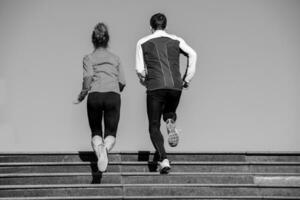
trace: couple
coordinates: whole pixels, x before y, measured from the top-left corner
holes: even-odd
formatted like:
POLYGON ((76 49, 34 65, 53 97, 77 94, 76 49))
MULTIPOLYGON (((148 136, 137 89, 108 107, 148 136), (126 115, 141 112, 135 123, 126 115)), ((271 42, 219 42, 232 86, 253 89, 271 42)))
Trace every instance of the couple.
MULTIPOLYGON (((137 42, 136 57, 136 71, 141 84, 145 86, 147 90, 147 112, 148 116, 150 137, 155 149, 159 156, 160 173, 164 174, 168 173, 171 168, 164 146, 164 139, 160 130, 160 123, 162 115, 166 124, 168 135, 168 143, 173 147, 178 144, 178 131, 175 126, 176 118, 176 110, 180 100, 182 88, 188 88, 195 71, 197 55, 193 49, 187 45, 183 39, 165 32, 167 20, 164 14, 158 13, 151 17, 150 22, 151 30, 152 34, 141 39, 137 42), (188 66, 186 72, 182 78, 179 65, 180 52, 188 55, 188 66)), ((120 113, 120 106, 121 102, 120 95, 125 86, 125 78, 119 57, 108 51, 107 49, 109 38, 108 30, 105 24, 99 22, 96 26, 92 34, 92 40, 95 50, 90 54, 84 57, 83 62, 83 81, 82 90, 75 103, 80 103, 88 94, 87 105, 88 119, 92 134, 92 147, 98 159, 97 165, 100 172, 106 171, 108 160, 107 152, 111 151, 115 143, 120 113), (102 116, 104 119, 104 136, 102 129, 102 116)))

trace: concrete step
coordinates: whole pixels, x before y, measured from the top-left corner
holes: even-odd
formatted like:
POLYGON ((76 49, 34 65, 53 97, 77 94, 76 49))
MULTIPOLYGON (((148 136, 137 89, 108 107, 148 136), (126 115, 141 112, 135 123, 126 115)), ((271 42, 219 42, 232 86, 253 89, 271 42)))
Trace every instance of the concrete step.
POLYGON ((147 196, 133 196, 129 197, 125 197, 124 199, 137 200, 163 200, 172 200, 176 199, 185 200, 196 200, 194 199, 201 200, 263 200, 261 199, 268 200, 291 200, 300 199, 300 197, 276 196, 175 196, 177 197, 171 196, 159 196, 155 197, 147 196))
POLYGON ((131 197, 123 196, 59 196, 55 197, 48 196, 44 197, 7 197, 1 198, 0 196, 0 200, 64 200, 68 199, 85 200, 103 199, 108 200, 122 200, 126 199, 131 200, 175 200, 173 199, 182 200, 196 200, 194 199, 203 200, 263 200, 261 199, 268 200, 299 200, 300 198, 300 197, 274 196, 175 196, 129 196, 131 197))
MULTIPOLYGON (((300 153, 290 152, 269 152, 271 153, 265 152, 208 152, 204 153, 194 152, 181 152, 179 153, 168 153, 168 158, 173 161, 226 161, 231 162, 235 161, 240 162, 247 161, 268 162, 266 161, 275 162, 300 162, 300 153)), ((49 153, 0 153, 0 163, 3 162, 71 162, 90 161, 88 162, 96 161, 96 158, 93 152, 89 152, 49 153)), ((154 158, 154 154, 146 151, 142 151, 138 152, 114 152, 109 154, 109 160, 114 162, 127 161, 152 161, 154 158)))
MULTIPOLYGON (((175 161, 171 163, 172 168, 172 172, 235 172, 272 173, 300 173, 300 162, 175 162, 175 161)), ((75 172, 97 172, 97 168, 96 163, 92 162, 25 162, 23 163, 0 163, 0 173, 36 173, 75 172)), ((146 162, 110 162, 108 168, 108 172, 154 172, 158 171, 156 163, 146 162)))
POLYGON ((8 197, 53 196, 95 196, 99 195, 112 196, 118 196, 122 195, 127 197, 134 196, 152 196, 156 197, 167 196, 210 196, 288 196, 300 196, 300 187, 269 186, 260 186, 253 184, 126 184, 122 185, 118 184, 85 184, 59 185, 18 185, 0 186, 0 197, 8 197))
POLYGON ((12 185, 0 186, 0 197, 33 197, 54 196, 122 196, 123 188, 121 184, 69 184, 71 185, 65 184, 55 184, 51 185, 12 185))
MULTIPOLYGON (((93 174, 89 173, 30 173, 22 174, 16 173, 18 174, 0 174, 0 185, 23 185, 28 184, 32 185, 49 184, 88 184, 92 183, 113 184, 131 184, 164 183, 179 183, 184 184, 191 183, 222 184, 220 183, 236 184, 241 183, 245 184, 249 184, 254 183, 254 178, 253 174, 249 174, 227 173, 171 173, 163 176, 158 173, 102 173, 104 174, 96 173, 93 174)), ((258 180, 261 182, 263 181, 263 177, 275 177, 261 174, 258 180)), ((293 176, 282 175, 284 178, 293 176)), ((300 173, 299 178, 300 180, 300 173)))
POLYGON ((159 196, 186 196, 190 195, 201 196, 300 196, 300 187, 285 187, 279 186, 269 187, 257 186, 253 184, 167 184, 169 185, 161 184, 144 184, 142 185, 132 184, 124 186, 124 194, 127 196, 152 196, 150 195, 159 196))
POLYGON ((254 183, 258 185, 268 186, 277 185, 294 186, 300 186, 300 177, 298 176, 254 176, 254 183))
POLYGON ((152 152, 116 152, 109 155, 110 162, 107 173, 102 174, 97 171, 96 158, 92 152, 77 152, 65 153, 0 153, 0 200, 5 199, 107 199, 205 199, 277 199, 300 199, 300 153, 289 152, 211 152, 199 153, 195 152, 185 153, 170 153, 169 157, 172 168, 170 175, 160 175, 157 171, 157 163, 151 161, 156 158, 152 152))
POLYGON ((49 196, 121 196, 123 191, 122 189, 122 185, 118 184, 107 184, 109 185, 101 184, 77 184, 79 185, 73 184, 69 185, 63 184, 61 185, 57 184, 52 185, 22 185, 24 186, 16 185, 12 185, 0 186, 0 197, 35 197, 40 196, 38 197, 49 196))
MULTIPOLYGON (((0 154, 0 162, 70 162, 91 161, 97 161, 96 156, 91 152, 80 152, 82 153, 66 154, 0 154)), ((216 154, 204 154, 190 153, 192 154, 184 153, 169 153, 168 156, 170 160, 177 161, 245 161, 245 156, 241 154, 232 154, 228 155, 216 154)), ((152 161, 154 158, 154 154, 149 152, 144 152, 140 153, 109 153, 109 160, 114 162, 127 161, 152 161)))
POLYGON ((122 184, 122 175, 119 173, 107 173, 103 174, 99 173, 32 173, 22 174, 18 173, 16 174, 0 174, 0 185, 23 185, 27 184, 31 185, 50 184, 90 184, 94 183, 109 184, 122 184))
POLYGON ((268 200, 299 200, 300 196, 129 196, 131 197, 123 196, 102 196, 98 195, 100 196, 48 196, 38 197, 34 196, 24 197, 0 197, 0 200, 59 200, 70 199, 91 200, 97 199, 102 200, 122 200, 126 199, 137 200, 158 200, 156 199, 165 200, 172 200, 176 199, 181 200, 196 200, 194 199, 203 200, 263 200, 261 199, 268 200))
POLYGON ((246 184, 254 183, 260 185, 271 185, 300 186, 300 173, 216 173, 212 172, 204 173, 199 173, 191 172, 193 173, 172 172, 167 175, 161 175, 158 173, 151 173, 147 172, 143 173, 132 173, 127 173, 52 173, 27 173, 23 174, 19 173, 13 174, 12 173, 6 174, 0 174, 0 185, 14 185, 31 184, 29 185, 38 184, 87 184, 91 183, 114 184, 137 184, 160 183, 178 183, 185 184, 189 183, 216 184, 226 183, 231 184, 246 184))
MULTIPOLYGON (((77 199, 75 200, 96 200, 94 199, 101 200, 121 200, 126 199, 122 196, 102 196, 98 195, 100 196, 50 196, 36 197, 32 196, 26 197, 0 197, 0 200, 71 200, 77 199)), ((140 199, 142 198, 137 198, 140 199)))

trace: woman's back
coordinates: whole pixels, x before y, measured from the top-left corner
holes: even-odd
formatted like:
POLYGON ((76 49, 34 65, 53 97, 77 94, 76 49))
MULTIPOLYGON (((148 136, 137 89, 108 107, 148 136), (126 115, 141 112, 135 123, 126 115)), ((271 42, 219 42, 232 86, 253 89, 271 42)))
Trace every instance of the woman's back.
POLYGON ((120 91, 119 86, 119 82, 124 84, 124 76, 119 57, 107 50, 108 49, 100 48, 90 54, 84 57, 83 61, 84 73, 84 77, 91 76, 94 78, 92 80, 90 92, 114 92, 119 93, 120 91))

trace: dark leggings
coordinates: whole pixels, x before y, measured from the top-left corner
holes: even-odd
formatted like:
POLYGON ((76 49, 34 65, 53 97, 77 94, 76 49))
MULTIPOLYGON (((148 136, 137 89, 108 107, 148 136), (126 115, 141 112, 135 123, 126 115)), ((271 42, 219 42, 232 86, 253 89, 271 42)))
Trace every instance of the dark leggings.
POLYGON ((159 160, 161 161, 166 158, 167 158, 164 146, 164 139, 161 133, 160 128, 161 117, 163 116, 163 120, 172 119, 176 121, 177 116, 176 115, 176 110, 178 106, 180 99, 181 95, 181 91, 177 90, 163 89, 158 89, 160 90, 147 91, 147 111, 149 123, 149 131, 151 140, 159 156, 159 160))
POLYGON ((121 101, 120 94, 112 92, 106 92, 102 93, 98 92, 93 92, 88 95, 87 104, 87 110, 89 123, 93 138, 96 134, 97 135, 104 138, 107 137, 108 135, 116 137, 117 130, 120 116, 120 109, 121 101), (103 136, 102 123, 102 119, 104 115, 104 137, 103 136))

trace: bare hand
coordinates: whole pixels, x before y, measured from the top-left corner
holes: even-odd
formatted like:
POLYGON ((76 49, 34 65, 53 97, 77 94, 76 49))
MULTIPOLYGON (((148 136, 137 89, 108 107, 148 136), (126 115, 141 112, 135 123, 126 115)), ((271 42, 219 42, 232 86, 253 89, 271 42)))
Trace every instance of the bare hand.
POLYGON ((78 104, 82 102, 77 99, 73 101, 73 104, 77 105, 78 104))
POLYGON ((184 80, 182 87, 186 89, 188 89, 189 85, 189 83, 185 81, 184 80))

